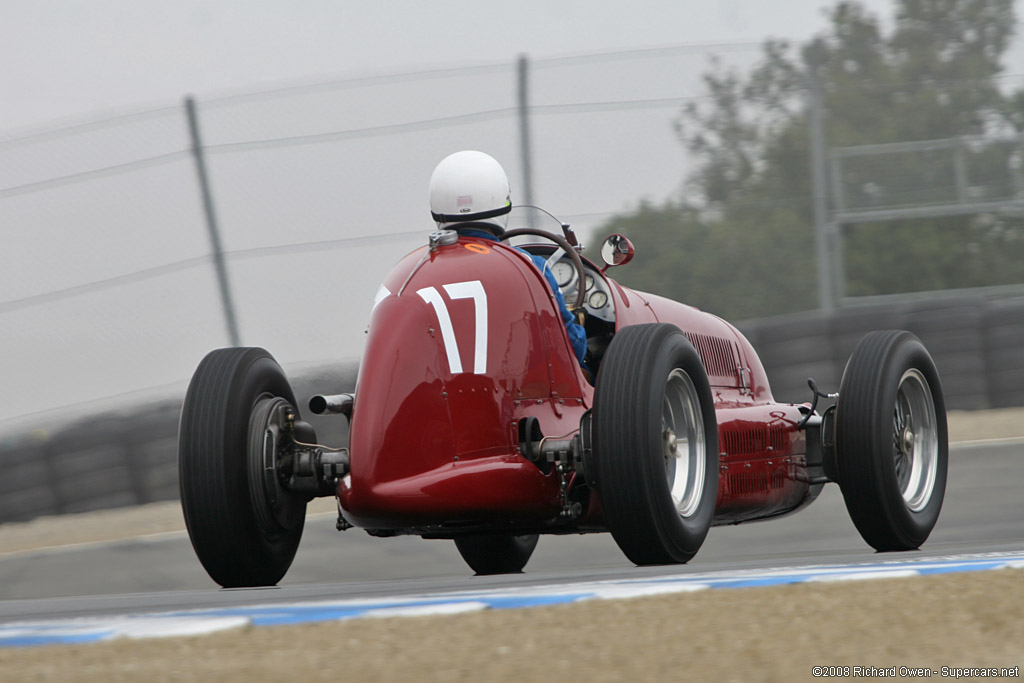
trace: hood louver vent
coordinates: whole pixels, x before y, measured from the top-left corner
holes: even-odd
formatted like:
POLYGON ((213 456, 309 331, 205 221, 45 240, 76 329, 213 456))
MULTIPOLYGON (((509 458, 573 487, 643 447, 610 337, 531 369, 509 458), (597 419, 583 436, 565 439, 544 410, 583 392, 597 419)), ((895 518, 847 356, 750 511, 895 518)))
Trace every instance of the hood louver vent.
POLYGON ((753 455, 768 452, 770 447, 771 451, 783 452, 785 445, 785 428, 781 425, 766 425, 753 422, 750 427, 734 430, 722 431, 720 434, 722 450, 730 455, 753 455))
POLYGON ((734 381, 738 380, 737 361, 738 356, 735 343, 724 338, 702 334, 684 332, 685 335, 697 350, 702 360, 709 377, 717 377, 728 378, 734 381))

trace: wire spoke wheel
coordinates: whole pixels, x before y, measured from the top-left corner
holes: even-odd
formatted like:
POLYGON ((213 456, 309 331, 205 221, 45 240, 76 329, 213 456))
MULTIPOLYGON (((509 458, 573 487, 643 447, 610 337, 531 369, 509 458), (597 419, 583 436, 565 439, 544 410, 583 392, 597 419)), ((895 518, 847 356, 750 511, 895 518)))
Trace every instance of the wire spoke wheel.
POLYGON ((717 422, 708 378, 697 351, 677 327, 667 324, 643 324, 625 327, 615 334, 602 362, 595 388, 593 428, 593 455, 596 472, 596 486, 608 528, 627 557, 638 565, 686 563, 701 547, 713 518, 718 486, 717 422))
POLYGON ((455 544, 461 556, 477 575, 486 575, 520 573, 529 560, 538 542, 539 535, 535 534, 525 535, 491 535, 469 536, 455 539, 455 544))
POLYGON ((928 382, 919 370, 909 368, 901 378, 897 396, 897 404, 904 417, 898 424, 893 438, 897 445, 895 455, 897 478, 902 496, 910 510, 918 512, 926 506, 934 489, 938 468, 938 433, 934 402, 928 382))
POLYGON ((299 418, 292 390, 281 368, 269 353, 259 348, 227 348, 213 351, 204 358, 193 376, 184 401, 179 429, 179 478, 181 501, 189 536, 197 556, 212 579, 224 587, 266 586, 276 584, 285 574, 294 557, 302 535, 307 499, 283 489, 276 464, 291 442, 285 431, 286 414, 299 418))
POLYGON ((914 335, 902 330, 869 333, 856 347, 844 371, 836 413, 836 442, 839 482, 850 517, 865 540, 879 551, 908 550, 920 547, 934 528, 943 501, 948 467, 948 442, 945 407, 937 370, 928 352, 914 335))
POLYGON ((701 500, 705 479, 706 446, 701 418, 700 400, 693 382, 686 373, 675 368, 670 374, 667 381, 662 419, 666 478, 673 502, 682 517, 691 517, 697 509, 701 500))

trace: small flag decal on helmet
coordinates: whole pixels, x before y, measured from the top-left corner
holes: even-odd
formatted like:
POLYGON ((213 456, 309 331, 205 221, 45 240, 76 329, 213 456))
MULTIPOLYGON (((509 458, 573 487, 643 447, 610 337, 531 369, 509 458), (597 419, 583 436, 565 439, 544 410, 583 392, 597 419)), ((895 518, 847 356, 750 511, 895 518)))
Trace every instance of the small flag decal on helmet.
POLYGON ((469 206, 473 204, 472 196, 457 196, 457 206, 460 207, 465 206, 469 206))

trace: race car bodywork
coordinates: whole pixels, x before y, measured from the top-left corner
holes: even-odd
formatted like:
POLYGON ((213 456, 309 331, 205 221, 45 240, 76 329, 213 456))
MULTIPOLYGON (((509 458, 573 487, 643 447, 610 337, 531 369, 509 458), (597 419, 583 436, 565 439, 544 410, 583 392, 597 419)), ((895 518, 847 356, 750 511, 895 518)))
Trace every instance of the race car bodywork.
POLYGON ((531 230, 558 243, 525 247, 548 258, 566 300, 575 303, 588 335, 587 371, 576 361, 551 288, 523 249, 446 231, 400 261, 384 280, 370 317, 367 342, 354 395, 319 395, 310 403, 314 412, 343 412, 351 421, 348 449, 319 447, 276 363, 261 349, 223 349, 209 354, 196 372, 182 412, 180 458, 183 506, 194 548, 212 577, 223 585, 265 585, 283 577, 302 531, 301 510, 313 495, 337 496, 340 528, 360 527, 377 536, 404 534, 453 539, 465 559, 479 574, 521 570, 540 534, 610 531, 628 557, 639 565, 684 562, 693 557, 711 525, 740 523, 787 514, 813 501, 828 480, 840 483, 852 517, 867 541, 882 551, 915 548, 925 540, 937 518, 945 483, 947 450, 944 406, 937 373, 923 346, 907 332, 878 333, 865 339, 848 366, 837 406, 819 416, 814 405, 777 403, 755 350, 734 326, 697 308, 621 286, 604 271, 631 258, 632 246, 620 235, 608 239, 605 268, 581 259, 564 237, 531 230))
MULTIPOLYGON (((537 418, 542 435, 566 435, 578 431, 583 413, 593 408, 594 390, 573 357, 564 327, 555 310, 552 292, 527 257, 515 249, 465 237, 457 243, 432 252, 416 251, 396 266, 383 285, 387 293, 371 314, 367 355, 361 365, 351 426, 351 477, 338 487, 343 515, 356 526, 379 529, 400 529, 449 522, 514 521, 533 527, 557 518, 561 505, 556 473, 544 474, 521 454, 516 426, 529 417, 537 418)), ((793 509, 808 492, 803 432, 795 429, 802 416, 797 407, 774 404, 765 373, 748 342, 735 328, 712 315, 673 301, 620 287, 588 262, 586 271, 608 289, 617 327, 665 321, 680 328, 700 353, 715 395, 723 472, 737 474, 721 478, 717 506, 722 521, 742 521, 793 509)))

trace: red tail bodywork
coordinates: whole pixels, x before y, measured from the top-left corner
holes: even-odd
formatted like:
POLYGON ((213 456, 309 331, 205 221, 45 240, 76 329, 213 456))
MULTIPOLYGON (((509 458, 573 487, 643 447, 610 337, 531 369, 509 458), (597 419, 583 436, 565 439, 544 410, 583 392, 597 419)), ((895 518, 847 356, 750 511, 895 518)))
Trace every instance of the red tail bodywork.
MULTIPOLYGON (((563 485, 555 468, 542 469, 519 454, 519 424, 524 417, 536 417, 545 437, 562 437, 578 432, 583 414, 592 407, 593 390, 576 361, 552 293, 540 272, 522 252, 503 244, 462 236, 456 244, 418 250, 401 261, 387 277, 370 319, 366 350, 360 369, 350 435, 351 471, 337 489, 345 517, 354 525, 376 530, 431 530, 469 526, 520 529, 599 530, 599 504, 593 495, 583 516, 567 527, 556 524, 564 503, 563 485)), ((809 501, 803 433, 795 428, 801 416, 797 406, 774 403, 763 368, 749 343, 735 328, 714 316, 676 302, 624 288, 608 279, 617 330, 637 323, 668 322, 680 327, 701 354, 715 397, 719 431, 721 474, 715 523, 731 523, 785 513, 809 501)), ((588 262, 588 272, 599 279, 605 277, 588 262)))

